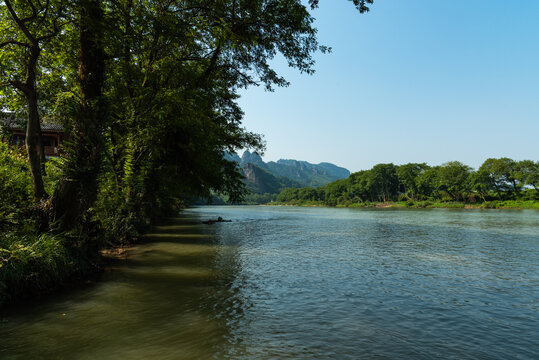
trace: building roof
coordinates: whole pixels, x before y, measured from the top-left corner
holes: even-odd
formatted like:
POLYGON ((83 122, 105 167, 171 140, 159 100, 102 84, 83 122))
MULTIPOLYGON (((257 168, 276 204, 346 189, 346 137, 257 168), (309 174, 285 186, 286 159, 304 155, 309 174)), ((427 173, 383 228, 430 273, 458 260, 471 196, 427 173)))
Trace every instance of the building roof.
MULTIPOLYGON (((0 111, 0 125, 8 126, 11 129, 26 129, 26 120, 18 116, 14 112, 10 112, 0 111)), ((63 131, 64 127, 62 125, 50 122, 45 122, 41 121, 41 130, 50 131, 63 131)))
POLYGON ((41 125, 41 129, 44 130, 63 131, 64 129, 63 125, 51 123, 47 122, 47 123, 42 122, 41 125))

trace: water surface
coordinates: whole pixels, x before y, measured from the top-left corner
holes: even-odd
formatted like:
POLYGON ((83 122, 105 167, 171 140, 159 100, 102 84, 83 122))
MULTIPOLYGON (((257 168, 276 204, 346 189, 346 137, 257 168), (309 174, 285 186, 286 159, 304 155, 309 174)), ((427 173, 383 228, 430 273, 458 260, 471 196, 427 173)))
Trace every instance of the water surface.
POLYGON ((150 241, 133 249, 96 283, 42 300, 36 305, 10 309, 0 320, 0 359, 368 359, 372 358, 463 359, 536 359, 539 353, 539 211, 344 209, 242 206, 238 207, 204 207, 187 210, 167 225, 158 227, 148 237, 150 241), (201 221, 219 216, 233 221, 204 226, 201 221))

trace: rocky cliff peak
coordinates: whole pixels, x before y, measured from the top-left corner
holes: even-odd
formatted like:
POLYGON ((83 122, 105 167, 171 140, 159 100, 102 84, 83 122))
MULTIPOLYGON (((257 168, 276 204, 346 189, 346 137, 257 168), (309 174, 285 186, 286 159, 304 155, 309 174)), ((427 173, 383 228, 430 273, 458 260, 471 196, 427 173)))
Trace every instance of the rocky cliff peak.
POLYGON ((262 159, 258 153, 254 152, 252 153, 248 151, 245 151, 242 156, 241 159, 242 164, 250 163, 258 166, 265 167, 265 163, 262 159))

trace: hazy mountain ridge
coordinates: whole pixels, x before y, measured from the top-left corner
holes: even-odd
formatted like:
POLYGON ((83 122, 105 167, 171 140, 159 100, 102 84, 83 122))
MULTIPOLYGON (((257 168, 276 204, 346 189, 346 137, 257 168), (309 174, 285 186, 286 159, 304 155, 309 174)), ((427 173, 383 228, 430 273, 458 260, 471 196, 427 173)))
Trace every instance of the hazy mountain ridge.
POLYGON ((258 166, 251 163, 245 163, 242 168, 248 185, 254 193, 265 194, 265 193, 274 194, 278 193, 283 189, 289 187, 301 187, 300 183, 289 179, 285 177, 276 177, 270 172, 258 166))
POLYGON ((237 162, 244 173, 248 185, 255 193, 273 193, 278 192, 286 187, 300 187, 311 186, 316 187, 325 185, 336 180, 347 178, 351 173, 346 169, 327 162, 316 164, 312 164, 306 161, 301 161, 290 159, 281 159, 276 162, 271 161, 266 163, 262 159, 256 152, 245 151, 241 157, 237 154, 226 154, 224 159, 237 162))

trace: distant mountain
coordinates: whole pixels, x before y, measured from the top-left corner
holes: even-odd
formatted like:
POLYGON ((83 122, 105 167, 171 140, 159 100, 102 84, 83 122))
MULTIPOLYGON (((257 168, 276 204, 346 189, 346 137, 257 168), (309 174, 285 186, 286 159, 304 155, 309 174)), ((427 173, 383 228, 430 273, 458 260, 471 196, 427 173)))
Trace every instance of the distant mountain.
POLYGON ((299 183, 285 177, 275 176, 261 167, 251 163, 244 163, 242 168, 249 188, 255 193, 262 194, 267 194, 265 193, 274 194, 278 193, 283 189, 289 187, 301 187, 299 183))
POLYGON ((348 170, 330 163, 312 164, 306 161, 288 160, 281 159, 276 162, 264 162, 260 156, 255 152, 245 151, 241 158, 236 154, 226 154, 225 158, 230 161, 236 161, 243 171, 246 178, 246 182, 253 192, 261 194, 266 193, 277 193, 285 187, 304 187, 309 186, 316 187, 325 185, 336 180, 347 178, 351 174, 348 170))
POLYGON ((267 167, 269 171, 277 175, 283 176, 298 182, 303 186, 308 186, 317 187, 325 185, 336 180, 347 178, 350 174, 348 170, 330 163, 312 164, 306 161, 286 160, 281 159, 276 162, 268 162, 267 167))
POLYGON ((231 153, 226 152, 224 158, 225 159, 229 161, 234 161, 240 164, 241 164, 241 158, 237 155, 239 154, 234 153, 230 154, 231 153))
POLYGON ((249 151, 245 151, 241 158, 241 165, 246 165, 244 164, 250 163, 264 169, 267 169, 266 164, 262 159, 256 152, 250 153, 249 151))

